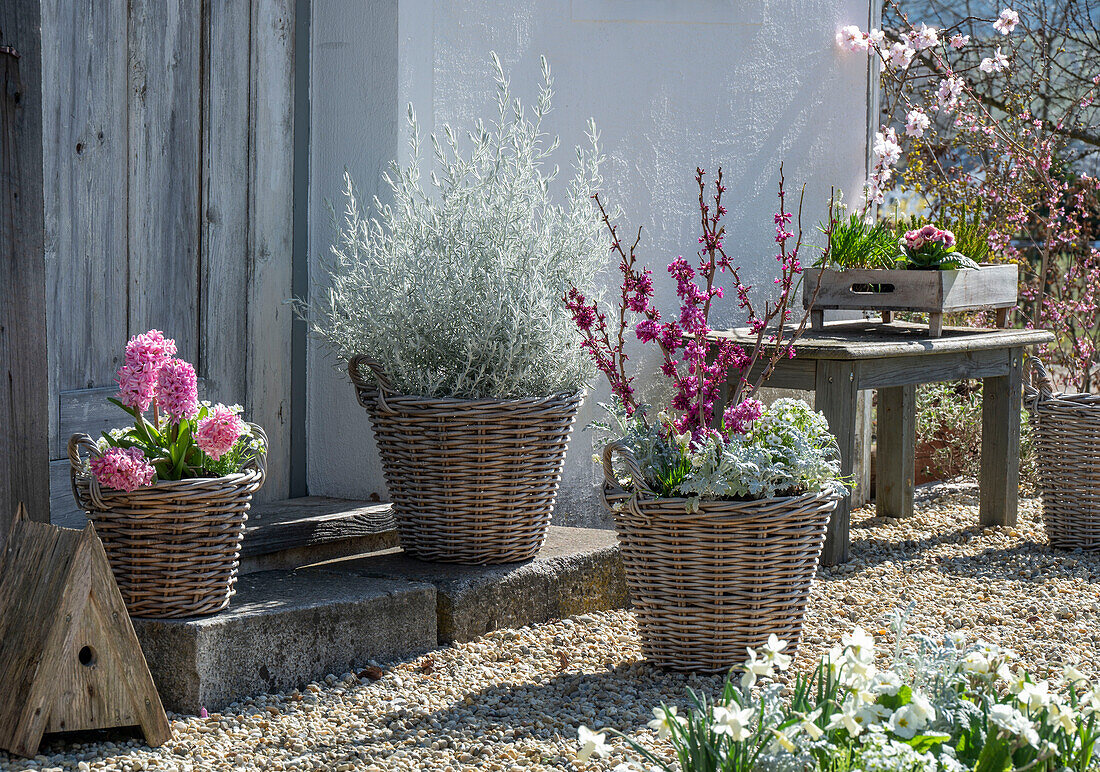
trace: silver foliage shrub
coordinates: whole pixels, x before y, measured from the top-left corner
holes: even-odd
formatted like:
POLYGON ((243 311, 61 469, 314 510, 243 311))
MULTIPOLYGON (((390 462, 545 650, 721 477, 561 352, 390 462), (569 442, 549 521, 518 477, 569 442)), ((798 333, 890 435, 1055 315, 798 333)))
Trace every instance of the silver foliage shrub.
POLYGON ((412 162, 406 167, 393 163, 383 178, 392 191, 392 203, 378 201, 367 212, 349 174, 345 173, 345 207, 326 268, 331 272, 331 289, 299 307, 318 339, 343 361, 360 352, 380 362, 397 390, 404 393, 465 398, 502 398, 546 395, 583 388, 593 373, 578 344, 573 323, 561 299, 571 283, 590 293, 608 252, 600 239, 600 222, 590 198, 600 185, 598 135, 589 120, 586 147, 576 149, 575 173, 565 189, 564 203, 553 203, 549 190, 559 171, 547 161, 559 143, 542 132, 541 124, 551 107, 552 83, 546 59, 538 98, 530 113, 510 94, 509 81, 494 53, 497 117, 490 123, 478 120, 463 142, 455 129, 444 125, 441 138, 431 134, 435 169, 423 180, 420 130, 411 104, 408 113, 412 162))

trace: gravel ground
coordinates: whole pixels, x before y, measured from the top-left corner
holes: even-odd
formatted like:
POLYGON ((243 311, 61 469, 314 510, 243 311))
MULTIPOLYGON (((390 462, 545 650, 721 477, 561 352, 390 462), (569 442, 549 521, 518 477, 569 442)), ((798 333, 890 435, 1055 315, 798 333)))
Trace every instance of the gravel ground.
MULTIPOLYGON (((686 686, 714 692, 720 679, 677 676, 654 671, 640 662, 634 621, 628 612, 606 612, 518 630, 499 631, 474 642, 452 646, 423 657, 374 672, 329 679, 295 693, 248 700, 207 718, 173 717, 176 738, 155 752, 119 733, 48 741, 33 763, 0 755, 0 769, 216 770, 221 769, 348 770, 609 770, 625 759, 621 755, 584 765, 574 761, 576 725, 612 726, 648 742, 653 738, 645 726, 652 707, 662 701, 680 701, 686 686)), ((916 516, 906 521, 878 520, 870 508, 853 514, 853 561, 837 569, 824 571, 814 590, 798 663, 803 668, 856 624, 883 634, 888 612, 913 602, 912 628, 932 631, 954 629, 1017 649, 1027 667, 1042 674, 1071 659, 1095 677, 1100 671, 1100 556, 1052 552, 1045 547, 1036 500, 1022 501, 1020 524, 1013 528, 979 528, 973 491, 965 486, 918 505, 916 516)))

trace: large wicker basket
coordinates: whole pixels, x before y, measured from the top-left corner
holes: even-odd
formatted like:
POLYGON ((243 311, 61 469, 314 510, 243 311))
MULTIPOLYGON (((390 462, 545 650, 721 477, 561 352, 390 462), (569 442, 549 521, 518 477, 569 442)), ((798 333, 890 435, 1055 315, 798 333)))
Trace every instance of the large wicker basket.
POLYGON ((838 502, 837 494, 817 493, 755 501, 704 501, 696 512, 688 513, 684 498, 656 498, 644 484, 637 463, 625 445, 615 441, 604 448, 604 500, 615 521, 622 558, 646 659, 670 670, 719 673, 746 661, 746 648, 760 648, 773 633, 790 644, 789 653, 796 649, 812 584, 815 577, 829 519, 838 502), (622 488, 612 468, 612 455, 618 453, 624 461, 636 488, 630 493, 622 488))
POLYGON ((349 371, 360 404, 369 412, 403 549, 424 560, 473 564, 488 564, 524 561, 533 558, 544 543, 560 481, 566 447, 583 394, 578 392, 541 398, 465 400, 404 395, 395 392, 379 364, 360 354, 349 361, 349 371), (374 379, 363 378, 362 366, 371 369, 374 379))
POLYGON ((1025 385, 1025 400, 1032 418, 1032 434, 1037 456, 1044 526, 1051 546, 1061 549, 1100 550, 1100 395, 1055 393, 1052 379, 1039 359, 1028 357, 1032 376, 1025 385))
MULTIPOLYGON (((176 481, 164 481, 129 492, 101 488, 80 453, 98 453, 97 445, 88 435, 76 434, 70 439, 68 448, 74 497, 93 522, 131 617, 164 619, 212 615, 227 606, 233 593, 239 566, 240 548, 252 496, 262 486, 266 473, 266 452, 262 452, 247 460, 241 472, 217 478, 195 478, 176 481)), ((251 425, 251 431, 267 445, 267 437, 259 426, 251 425)))

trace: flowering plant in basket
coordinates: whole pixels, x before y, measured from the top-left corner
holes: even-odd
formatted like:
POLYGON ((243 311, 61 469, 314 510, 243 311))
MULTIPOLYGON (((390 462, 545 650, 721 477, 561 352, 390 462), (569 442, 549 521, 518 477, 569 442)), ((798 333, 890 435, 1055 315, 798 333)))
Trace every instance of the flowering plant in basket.
POLYGON ((241 417, 242 407, 199 402, 196 373, 191 364, 176 357, 176 342, 155 329, 131 338, 126 347, 125 359, 117 374, 119 394, 110 401, 134 418, 134 426, 104 432, 98 443, 100 452, 89 460, 89 469, 101 487, 129 492, 162 480, 177 480, 200 477, 219 477, 239 471, 247 460, 263 450, 263 441, 241 417))
MULTIPOLYGON (((764 299, 741 279, 742 268, 731 261, 724 248, 725 186, 720 168, 709 195, 703 169, 696 172, 701 233, 697 264, 679 256, 668 265, 668 274, 675 280, 680 309, 678 317, 666 319, 653 303, 654 290, 652 270, 638 265, 636 251, 641 234, 626 248, 599 197, 595 197, 623 278, 618 307, 611 315, 573 287, 564 299, 582 336, 582 345, 611 385, 613 404, 606 407, 611 418, 597 426, 620 438, 636 459, 646 487, 660 497, 686 497, 689 510, 707 499, 748 500, 807 493, 836 486, 840 473, 838 448, 824 417, 799 400, 781 399, 766 408, 755 395, 781 359, 795 357, 794 342, 805 329, 808 313, 796 318, 790 304, 802 288, 803 272, 800 255, 803 243, 800 196, 796 214, 788 210, 782 168, 779 185, 779 210, 774 217, 779 275, 774 281, 775 296, 764 299), (665 409, 656 412, 637 400, 625 348, 629 328, 642 343, 659 348, 662 360, 660 368, 674 394, 665 409), (712 336, 709 320, 714 303, 726 294, 718 282, 723 272, 730 275, 738 308, 745 312, 752 343, 748 346, 712 336), (723 389, 728 393, 728 407, 716 414, 723 389)), ((826 238, 836 223, 836 209, 830 201, 826 238)))

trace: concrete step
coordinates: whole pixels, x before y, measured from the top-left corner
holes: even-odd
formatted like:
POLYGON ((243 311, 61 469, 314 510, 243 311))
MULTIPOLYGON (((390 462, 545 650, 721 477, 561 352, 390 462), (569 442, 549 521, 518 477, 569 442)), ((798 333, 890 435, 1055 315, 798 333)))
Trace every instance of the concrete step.
POLYGON ((386 662, 409 657, 450 642, 470 640, 497 628, 513 627, 627 605, 629 598, 613 531, 552 526, 546 545, 535 559, 525 564, 479 567, 421 562, 393 549, 293 570, 261 571, 241 576, 231 606, 217 615, 189 620, 133 620, 165 707, 176 712, 196 713, 202 706, 214 711, 241 697, 294 689, 323 676, 358 670, 371 660, 386 662))
POLYGON ((471 640, 495 629, 514 627, 577 615, 591 611, 628 607, 629 598, 615 534, 610 530, 551 526, 545 545, 531 562, 492 566, 468 566, 420 561, 394 549, 362 557, 326 562, 311 570, 340 571, 371 578, 384 578, 431 584, 437 589, 437 627, 440 643, 471 640))

